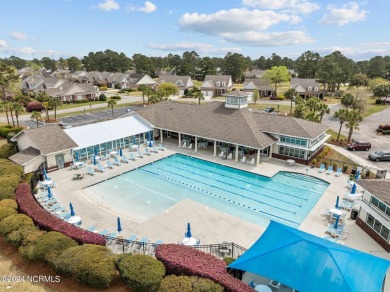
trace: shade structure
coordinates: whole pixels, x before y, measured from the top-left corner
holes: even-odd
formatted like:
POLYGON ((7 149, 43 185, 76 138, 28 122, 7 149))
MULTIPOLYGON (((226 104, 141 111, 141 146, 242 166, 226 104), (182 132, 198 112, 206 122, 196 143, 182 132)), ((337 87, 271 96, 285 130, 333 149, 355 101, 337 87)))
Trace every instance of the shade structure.
POLYGON ((336 201, 335 208, 339 209, 339 196, 337 196, 336 201))
POLYGON ((356 172, 355 179, 358 180, 360 175, 360 173, 358 169, 356 172))
POLYGON ((70 202, 69 206, 70 208, 70 212, 72 217, 76 215, 75 214, 72 203, 70 202))
POLYGON ((192 237, 190 223, 187 224, 187 229, 186 236, 187 238, 191 238, 192 237))
POLYGON ((335 225, 334 223, 334 227, 337 231, 338 227, 338 224, 340 215, 339 214, 336 218, 335 225))
POLYGON ((46 169, 44 167, 43 172, 45 180, 50 180, 50 179, 47 175, 46 169))
POLYGON ((48 198, 51 199, 52 198, 52 194, 51 189, 48 185, 47 189, 48 193, 48 198))
POLYGON ((119 216, 117 219, 117 230, 119 234, 122 230, 120 218, 119 216))
POLYGON ((123 152, 121 147, 119 150, 119 154, 122 158, 123 155, 123 152))
POLYGON ((96 165, 97 164, 96 159, 96 155, 94 155, 93 158, 93 164, 96 165))
POLYGON ((94 146, 94 155, 97 156, 98 154, 98 150, 97 146, 94 146))
POLYGON ((382 287, 386 273, 390 265, 390 261, 364 253, 359 251, 315 236, 276 222, 272 220, 266 230, 251 248, 229 265, 229 267, 246 271, 272 279, 300 291, 341 291, 345 292, 382 291, 382 287))
POLYGON ((355 194, 356 192, 357 187, 356 183, 354 183, 351 189, 351 194, 355 194))

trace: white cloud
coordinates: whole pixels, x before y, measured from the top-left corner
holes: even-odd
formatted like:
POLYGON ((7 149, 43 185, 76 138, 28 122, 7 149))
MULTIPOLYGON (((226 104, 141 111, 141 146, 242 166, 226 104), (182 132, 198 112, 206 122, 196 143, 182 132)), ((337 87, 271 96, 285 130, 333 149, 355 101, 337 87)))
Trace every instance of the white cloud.
POLYGON ((116 0, 105 0, 104 2, 97 5, 99 9, 105 11, 116 10, 120 9, 120 8, 119 4, 114 1, 116 0))
POLYGON ((252 46, 260 46, 264 47, 269 46, 276 46, 293 45, 306 44, 315 42, 315 40, 302 31, 288 31, 284 32, 247 32, 239 34, 227 34, 223 37, 228 41, 252 46))
POLYGON ((386 56, 390 55, 390 42, 380 42, 376 43, 364 43, 358 44, 352 47, 347 47, 335 46, 315 49, 313 50, 325 54, 329 54, 335 51, 339 51, 346 56, 355 60, 367 60, 373 57, 378 56, 386 56))
POLYGON ((234 47, 230 47, 226 48, 227 47, 220 48, 216 47, 212 44, 207 43, 189 42, 184 42, 180 43, 152 43, 147 46, 152 49, 172 52, 173 51, 181 52, 190 51, 195 51, 201 54, 218 55, 225 54, 229 52, 236 53, 241 52, 241 48, 234 47))
POLYGON ((10 36, 12 38, 16 40, 27 40, 28 38, 28 36, 24 33, 16 31, 15 31, 11 33, 10 36))
POLYGON ((0 48, 4 48, 8 47, 8 45, 4 40, 0 39, 0 48))
POLYGON ((270 26, 278 24, 282 22, 287 22, 293 19, 291 16, 271 11, 249 10, 245 8, 237 9, 223 10, 210 14, 186 13, 182 15, 179 21, 179 25, 184 29, 213 35, 218 35, 222 33, 233 32, 244 32, 250 30, 264 30, 269 28, 270 26))
POLYGON ((131 11, 138 11, 146 13, 150 13, 154 12, 157 8, 157 6, 151 2, 150 1, 146 1, 142 7, 137 7, 129 4, 127 9, 131 11))
POLYGON ((367 11, 361 10, 358 3, 354 2, 350 2, 339 7, 333 5, 329 5, 327 9, 329 12, 323 16, 319 23, 321 24, 330 25, 334 24, 337 25, 342 26, 351 22, 362 21, 366 19, 367 11))
POLYGON ((32 55, 36 53, 36 50, 32 48, 28 47, 24 47, 20 48, 8 48, 6 52, 11 54, 22 55, 32 55))
POLYGON ((320 8, 320 6, 316 3, 304 0, 276 0, 278 1, 272 0, 242 0, 242 4, 246 6, 251 7, 263 9, 276 10, 292 11, 298 14, 308 14, 320 8))

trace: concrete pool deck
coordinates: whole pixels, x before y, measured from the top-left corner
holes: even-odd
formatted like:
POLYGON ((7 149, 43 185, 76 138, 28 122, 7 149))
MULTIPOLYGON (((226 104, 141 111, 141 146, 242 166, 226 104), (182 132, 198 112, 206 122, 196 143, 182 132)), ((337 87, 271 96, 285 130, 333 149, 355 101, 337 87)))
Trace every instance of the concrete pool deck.
MULTIPOLYGON (((85 175, 82 180, 73 180, 73 175, 79 171, 68 168, 55 171, 50 173, 50 177, 57 183, 57 187, 53 190, 56 196, 63 206, 69 209, 69 201, 73 204, 76 214, 82 218, 84 228, 94 225, 100 230, 107 229, 114 232, 117 227, 116 218, 120 215, 123 230, 122 234, 125 238, 132 234, 137 234, 139 238, 146 236, 153 242, 159 239, 167 243, 177 243, 182 241, 188 221, 191 223, 193 236, 201 240, 201 244, 212 244, 229 241, 248 248, 260 237, 265 228, 251 223, 190 200, 184 200, 169 208, 164 212, 148 220, 142 222, 127 214, 121 214, 111 209, 107 205, 109 198, 109 194, 103 196, 101 201, 92 199, 84 188, 118 175, 125 172, 176 153, 181 153, 244 170, 267 176, 272 176, 280 171, 289 171, 304 174, 308 171, 308 175, 328 181, 330 185, 302 223, 298 229, 323 238, 326 222, 321 216, 326 207, 330 208, 334 207, 337 195, 341 198, 347 191, 347 182, 348 176, 343 174, 339 177, 318 172, 318 168, 312 168, 302 165, 296 165, 290 166, 284 161, 266 157, 262 159, 260 166, 255 167, 232 161, 223 160, 217 157, 213 157, 210 149, 205 151, 192 152, 179 148, 175 144, 164 141, 164 145, 167 149, 135 161, 110 169, 103 173, 98 173, 94 176, 85 175)), ((346 227, 348 231, 348 237, 343 241, 344 245, 390 260, 390 255, 351 220, 347 214, 346 227)), ((127 149, 124 154, 128 155, 127 149)))

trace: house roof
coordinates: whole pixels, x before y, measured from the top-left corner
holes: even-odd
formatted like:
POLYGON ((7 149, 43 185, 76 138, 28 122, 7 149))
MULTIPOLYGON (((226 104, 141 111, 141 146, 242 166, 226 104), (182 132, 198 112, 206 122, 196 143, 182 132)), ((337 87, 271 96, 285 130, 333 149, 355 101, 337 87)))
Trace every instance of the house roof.
POLYGON ((233 91, 223 94, 222 95, 222 96, 226 96, 241 97, 249 96, 250 94, 250 93, 242 91, 234 90, 233 91))
POLYGON ((56 125, 47 125, 49 126, 27 129, 23 130, 13 137, 14 140, 17 140, 20 135, 27 135, 33 143, 35 147, 41 151, 41 154, 45 154, 44 155, 72 148, 77 147, 77 145, 64 131, 60 126, 56 125))
POLYGON ((159 77, 159 81, 161 82, 165 82, 174 84, 180 88, 187 88, 187 85, 190 79, 190 76, 186 76, 170 75, 160 75, 159 77))
POLYGON ((245 79, 244 84, 244 90, 250 90, 254 89, 253 87, 258 88, 256 89, 260 90, 272 91, 272 86, 271 88, 269 80, 265 79, 245 79))
POLYGON ((231 85, 231 75, 206 75, 205 77, 202 85, 201 88, 207 88, 212 87, 212 88, 216 87, 226 89, 231 85), (224 82, 225 86, 221 86, 224 82), (217 86, 217 83, 219 83, 221 84, 217 86))
POLYGON ((290 82, 291 86, 298 85, 302 86, 307 91, 309 86, 312 87, 312 91, 314 91, 314 88, 317 87, 319 91, 320 87, 319 83, 315 80, 317 79, 294 78, 292 78, 290 82))
POLYGON ((33 147, 29 147, 9 157, 10 160, 18 164, 19 165, 23 165, 27 163, 35 158, 39 157, 41 154, 39 150, 33 147))
POLYGON ((250 71, 245 74, 245 77, 250 78, 254 78, 252 77, 259 78, 267 71, 265 70, 258 69, 254 69, 250 71))
POLYGON ((390 191, 389 193, 390 185, 390 179, 365 179, 363 180, 357 180, 356 183, 365 189, 373 195, 382 201, 388 203, 386 204, 390 205, 390 191))

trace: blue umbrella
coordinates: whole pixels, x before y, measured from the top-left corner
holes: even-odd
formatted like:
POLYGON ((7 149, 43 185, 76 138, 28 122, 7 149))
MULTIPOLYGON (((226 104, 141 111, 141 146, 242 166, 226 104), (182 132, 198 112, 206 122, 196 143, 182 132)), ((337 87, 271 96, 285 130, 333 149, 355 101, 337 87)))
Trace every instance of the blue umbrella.
POLYGON ((75 155, 75 161, 78 162, 79 158, 78 152, 76 150, 75 155))
POLYGON ((354 183, 351 189, 351 194, 355 194, 356 192, 357 187, 356 183, 354 183))
POLYGON ((338 207, 339 203, 339 196, 337 196, 336 201, 335 208, 339 209, 339 205, 338 207))
POLYGON ((119 154, 122 158, 123 154, 122 149, 120 147, 119 152, 119 154))
POLYGON ((52 194, 51 189, 48 185, 47 189, 48 191, 48 198, 51 199, 52 198, 52 194))
POLYGON ((122 230, 120 218, 118 216, 117 221, 117 231, 120 233, 122 230))
POLYGON ((133 144, 136 144, 136 138, 134 134, 133 139, 133 144))
POLYGON ((190 223, 187 224, 187 229, 186 236, 187 238, 191 238, 192 237, 190 223))
POLYGON ((44 176, 45 180, 50 180, 50 179, 47 175, 46 169, 43 169, 44 176))
POLYGON ((151 134, 152 133, 148 132, 148 139, 149 143, 148 146, 151 147, 153 146, 151 139, 151 134))
POLYGON ((96 155, 94 155, 93 158, 93 164, 96 165, 96 155))
POLYGON ((338 224, 340 215, 339 214, 336 218, 336 219, 334 227, 337 231, 338 228, 338 224))
POLYGON ((72 203, 69 204, 70 208, 71 214, 72 217, 76 215, 75 214, 72 203))
POLYGON ((356 173, 355 179, 358 180, 359 178, 360 173, 358 170, 356 173))
POLYGON ((97 155, 98 155, 98 150, 96 145, 94 148, 94 154, 97 155))

